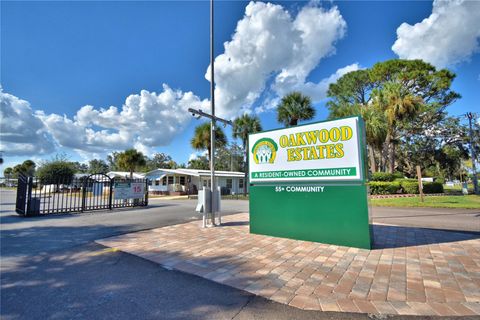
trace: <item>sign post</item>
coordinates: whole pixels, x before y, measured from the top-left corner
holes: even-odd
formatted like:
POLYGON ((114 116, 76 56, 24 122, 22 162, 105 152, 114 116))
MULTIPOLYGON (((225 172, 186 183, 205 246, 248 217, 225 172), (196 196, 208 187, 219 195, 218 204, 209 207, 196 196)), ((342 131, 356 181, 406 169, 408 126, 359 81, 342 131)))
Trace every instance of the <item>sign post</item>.
POLYGON ((420 193, 421 202, 424 202, 423 185, 421 171, 421 169, 419 165, 416 166, 416 168, 418 181, 419 195, 420 193))
POLYGON ((368 202, 368 188, 366 183, 365 138, 363 120, 359 117, 351 117, 332 121, 320 122, 283 129, 262 132, 249 135, 250 215, 250 232, 260 234, 371 249, 371 238, 368 202))

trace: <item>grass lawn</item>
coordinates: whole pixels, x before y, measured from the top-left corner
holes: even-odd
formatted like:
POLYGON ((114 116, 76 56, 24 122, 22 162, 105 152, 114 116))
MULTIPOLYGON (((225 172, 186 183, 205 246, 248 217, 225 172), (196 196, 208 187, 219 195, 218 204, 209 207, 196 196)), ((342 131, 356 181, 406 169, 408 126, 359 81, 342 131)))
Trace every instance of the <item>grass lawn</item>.
POLYGON ((421 202, 420 197, 402 198, 378 199, 371 199, 371 204, 375 206, 403 207, 426 207, 449 208, 457 208, 476 209, 480 209, 480 196, 474 195, 469 195, 467 196, 428 196, 424 197, 424 202, 421 202))

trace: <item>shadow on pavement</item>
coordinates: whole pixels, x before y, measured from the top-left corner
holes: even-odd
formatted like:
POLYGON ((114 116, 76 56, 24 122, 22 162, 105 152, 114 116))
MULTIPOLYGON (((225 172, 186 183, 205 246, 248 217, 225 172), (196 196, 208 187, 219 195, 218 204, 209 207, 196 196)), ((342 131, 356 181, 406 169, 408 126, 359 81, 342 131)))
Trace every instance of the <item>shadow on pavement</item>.
POLYGON ((446 243, 460 241, 471 240, 480 238, 480 233, 455 231, 413 227, 407 227, 384 225, 380 225, 374 224, 372 227, 374 241, 373 245, 374 249, 380 249, 395 248, 415 246, 434 244, 446 243))

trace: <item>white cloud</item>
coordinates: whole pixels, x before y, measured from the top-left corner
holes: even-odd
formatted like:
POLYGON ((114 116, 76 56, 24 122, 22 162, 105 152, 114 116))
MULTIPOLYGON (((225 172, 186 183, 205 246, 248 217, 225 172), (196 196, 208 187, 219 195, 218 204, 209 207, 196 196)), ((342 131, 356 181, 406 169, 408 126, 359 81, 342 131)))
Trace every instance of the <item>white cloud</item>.
POLYGON ((47 154, 53 152, 55 148, 54 144, 43 123, 33 112, 28 102, 8 93, 4 93, 0 85, 0 150, 4 151, 7 156, 18 156, 36 154, 47 154))
POLYGON ((153 153, 152 148, 159 146, 168 145, 175 136, 181 133, 192 118, 186 109, 190 107, 208 110, 210 105, 206 99, 202 101, 191 92, 184 92, 172 89, 164 84, 162 93, 157 93, 143 90, 138 94, 133 94, 127 97, 125 103, 120 110, 113 105, 107 109, 96 109, 92 106, 87 105, 79 109, 73 119, 55 114, 46 114, 41 111, 37 112, 38 117, 43 121, 59 145, 81 152, 88 152, 100 154, 113 150, 119 150, 134 147, 148 155, 153 153))
POLYGON ((202 156, 208 156, 208 151, 206 150, 204 151, 196 152, 192 153, 189 155, 188 162, 192 160, 196 159, 202 156))
POLYGON ((473 54, 479 50, 480 26, 480 1, 465 1, 461 0, 445 1, 440 1, 436 0, 433 4, 432 12, 430 16, 421 22, 414 25, 403 23, 397 28, 397 39, 391 49, 401 58, 408 59, 420 59, 429 62, 438 67, 442 67, 451 66, 469 59, 473 54))
MULTIPOLYGON (((281 94, 296 86, 302 86, 310 72, 317 66, 321 59, 335 52, 334 43, 345 35, 346 24, 337 7, 326 9, 315 6, 313 3, 302 8, 295 19, 282 6, 269 3, 256 2, 250 2, 245 9, 245 16, 238 23, 231 41, 224 43, 225 52, 215 58, 216 103, 218 107, 218 115, 229 118, 237 116, 251 110, 253 103, 260 97, 266 86, 267 81, 274 76, 272 88, 277 94, 281 94)), ((210 67, 204 77, 210 80, 210 67)))
POLYGON ((281 96, 282 95, 286 94, 290 91, 295 90, 300 91, 308 96, 310 96, 313 101, 320 101, 326 98, 328 89, 330 84, 335 82, 341 77, 347 73, 361 69, 358 63, 355 63, 339 69, 334 73, 328 77, 323 79, 317 83, 310 82, 302 83, 303 82, 292 83, 292 85, 278 90, 281 96))

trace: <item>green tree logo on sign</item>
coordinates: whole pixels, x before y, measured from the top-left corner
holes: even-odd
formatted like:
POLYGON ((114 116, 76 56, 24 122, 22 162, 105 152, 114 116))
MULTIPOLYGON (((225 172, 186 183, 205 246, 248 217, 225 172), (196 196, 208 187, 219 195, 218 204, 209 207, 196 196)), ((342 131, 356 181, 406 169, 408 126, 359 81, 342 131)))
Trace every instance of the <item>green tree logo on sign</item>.
POLYGON ((253 157, 254 155, 254 160, 256 164, 270 164, 274 163, 276 155, 278 148, 277 144, 270 138, 262 138, 255 143, 252 149, 253 157))

